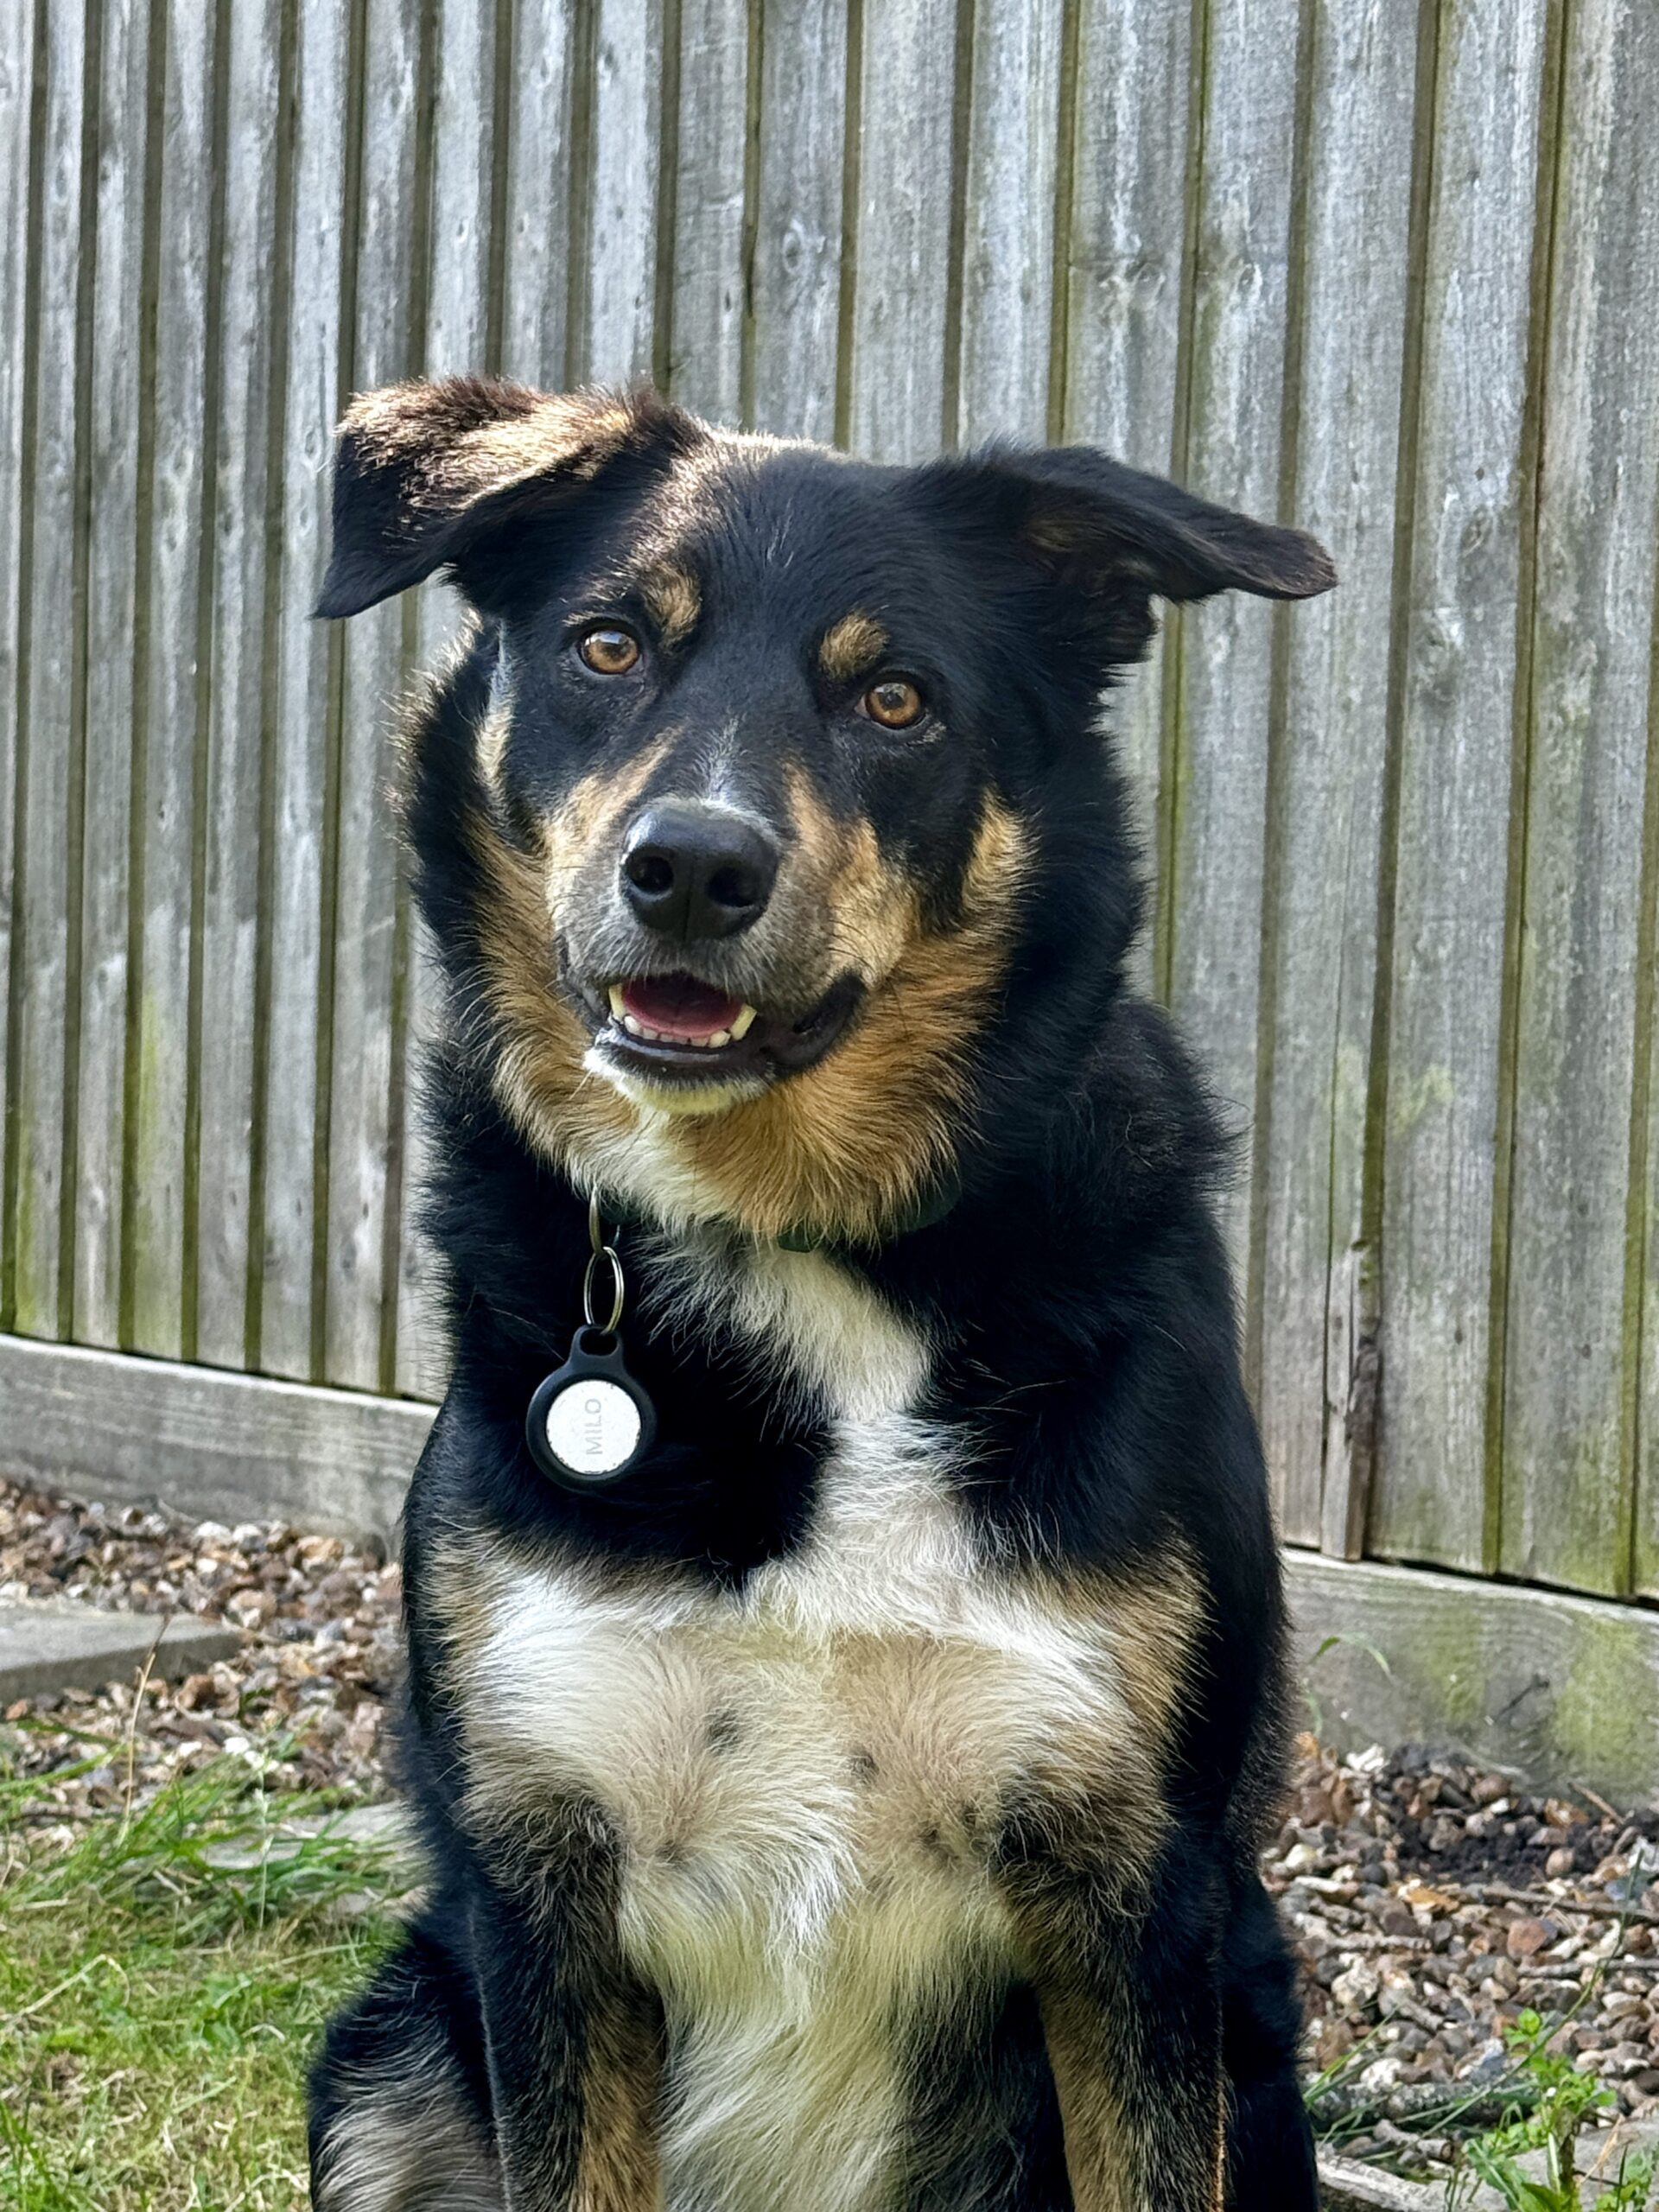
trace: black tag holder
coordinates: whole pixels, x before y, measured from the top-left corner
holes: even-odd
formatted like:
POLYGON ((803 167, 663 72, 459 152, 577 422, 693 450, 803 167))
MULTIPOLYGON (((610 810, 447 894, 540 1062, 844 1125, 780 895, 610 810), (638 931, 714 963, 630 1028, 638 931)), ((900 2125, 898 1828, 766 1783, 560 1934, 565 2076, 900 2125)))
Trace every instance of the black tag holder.
POLYGON ((549 1479, 575 1493, 603 1494, 622 1484, 651 1451, 657 1427, 651 1396, 627 1370, 620 1329, 625 1302, 624 1275, 615 1248, 603 1238, 597 1195, 589 1199, 590 1252, 583 1282, 583 1324, 575 1333, 568 1358, 537 1387, 527 1410, 525 1429, 528 1448, 538 1468, 549 1479), (610 1267, 613 1300, 607 1317, 601 1323, 594 1300, 595 1275, 601 1261, 610 1267))

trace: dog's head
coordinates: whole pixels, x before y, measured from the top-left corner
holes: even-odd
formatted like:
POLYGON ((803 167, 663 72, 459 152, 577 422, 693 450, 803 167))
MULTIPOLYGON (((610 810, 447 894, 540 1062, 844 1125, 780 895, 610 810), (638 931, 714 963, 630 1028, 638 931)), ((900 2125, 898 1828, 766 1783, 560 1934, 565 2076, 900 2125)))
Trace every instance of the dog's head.
POLYGON ((479 881, 466 982, 493 1008, 500 1089, 525 1134, 591 1180, 617 1179, 648 1142, 660 1199, 727 1216, 765 1235, 801 1222, 830 1234, 875 1235, 942 1169, 1053 839, 1109 789, 1093 712, 1114 667, 1144 652, 1154 596, 1191 601, 1225 588, 1300 598, 1334 581, 1327 558, 1308 537, 1230 513, 1086 449, 987 452, 908 469, 866 466, 813 446, 719 433, 647 393, 547 396, 490 379, 398 385, 359 400, 342 424, 335 480, 334 554, 319 612, 350 616, 443 568, 487 625, 495 651, 487 702, 470 723, 466 780, 445 785, 479 881))

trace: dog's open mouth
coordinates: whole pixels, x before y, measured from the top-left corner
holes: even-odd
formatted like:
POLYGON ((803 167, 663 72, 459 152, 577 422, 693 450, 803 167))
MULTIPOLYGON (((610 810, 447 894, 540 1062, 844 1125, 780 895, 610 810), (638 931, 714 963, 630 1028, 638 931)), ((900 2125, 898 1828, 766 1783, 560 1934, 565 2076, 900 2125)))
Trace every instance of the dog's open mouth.
POLYGON ((684 972, 613 981, 602 991, 609 1013, 594 1041, 608 1058, 639 1074, 689 1086, 732 1079, 751 1088, 804 1068, 826 1052, 845 1030, 863 995, 863 986, 854 976, 842 978, 803 1018, 757 1006, 684 972))
POLYGON ((631 1037, 641 1041, 715 1052, 743 1040, 755 1024, 758 1009, 685 974, 612 984, 608 994, 612 1014, 631 1037))

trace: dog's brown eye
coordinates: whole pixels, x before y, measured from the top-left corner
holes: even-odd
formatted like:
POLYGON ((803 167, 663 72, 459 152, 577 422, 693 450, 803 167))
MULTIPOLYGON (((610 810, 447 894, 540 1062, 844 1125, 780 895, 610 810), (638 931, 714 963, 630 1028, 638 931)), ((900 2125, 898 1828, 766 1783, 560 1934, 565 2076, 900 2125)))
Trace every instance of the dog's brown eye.
POLYGON ((918 688, 907 679, 894 677, 885 679, 872 686, 863 696, 860 702, 861 711, 883 727, 896 729, 910 727, 921 718, 925 705, 918 688))
POLYGON ((579 641, 578 651, 586 665, 595 672, 608 676, 620 675, 632 671, 640 658, 640 649, 637 640, 629 632, 619 626, 601 625, 587 631, 579 641))

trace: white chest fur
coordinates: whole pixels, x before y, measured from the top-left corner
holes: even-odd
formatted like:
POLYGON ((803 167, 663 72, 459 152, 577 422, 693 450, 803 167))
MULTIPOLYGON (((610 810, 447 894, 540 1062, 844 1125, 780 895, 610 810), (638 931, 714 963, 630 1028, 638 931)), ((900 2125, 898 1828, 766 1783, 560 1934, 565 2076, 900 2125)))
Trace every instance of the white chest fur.
MULTIPOLYGON (((624 1842, 621 1942, 666 2008, 671 2050, 664 2152, 671 2212, 848 2212, 878 2204, 901 2113, 896 2050, 906 2016, 934 2016, 956 1992, 1018 1972, 1015 1940, 988 1859, 999 1806, 1019 1787, 1145 1789, 1145 1750, 1125 1692, 1120 1628, 1105 1611, 1062 1604, 1053 1584, 986 1561, 953 1498, 943 1433, 906 1411, 926 1368, 923 1349, 881 1313, 849 1376, 808 1541, 728 1592, 680 1569, 610 1568, 588 1559, 539 1568, 473 1557, 469 1726, 478 1751, 515 1789, 579 1789, 605 1807, 624 1842)), ((830 1346, 810 1364, 790 1338, 803 1308, 765 1284, 747 1290, 747 1319, 769 1312, 771 1343, 825 1396, 830 1346)))

